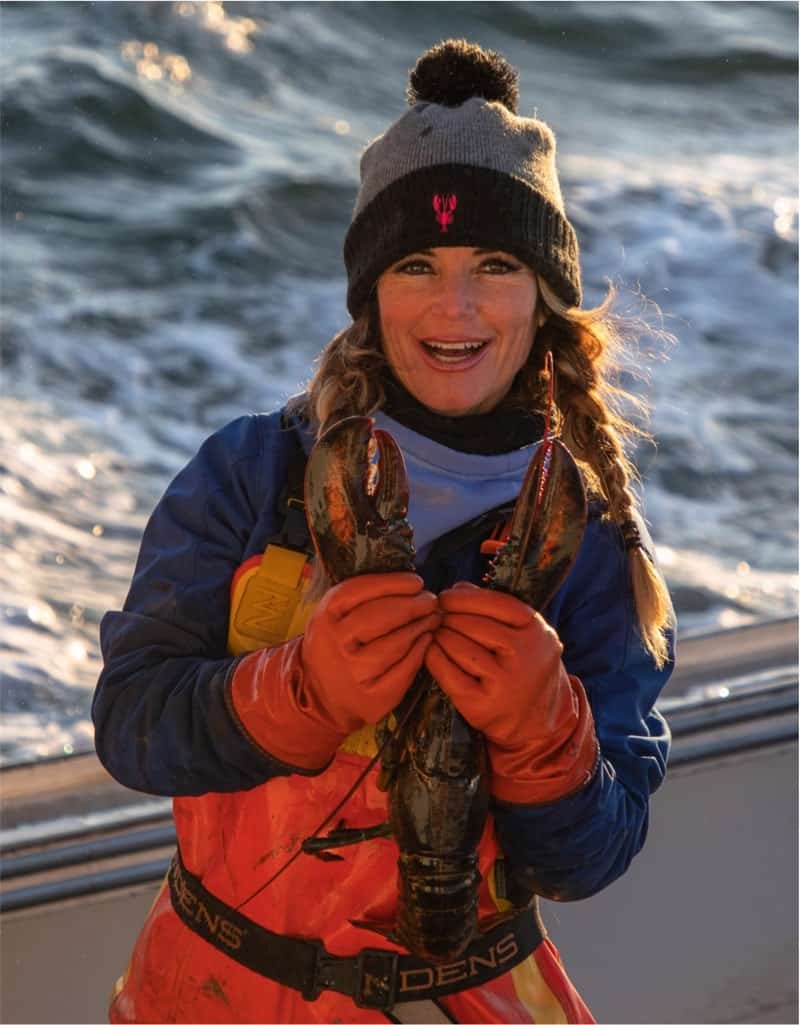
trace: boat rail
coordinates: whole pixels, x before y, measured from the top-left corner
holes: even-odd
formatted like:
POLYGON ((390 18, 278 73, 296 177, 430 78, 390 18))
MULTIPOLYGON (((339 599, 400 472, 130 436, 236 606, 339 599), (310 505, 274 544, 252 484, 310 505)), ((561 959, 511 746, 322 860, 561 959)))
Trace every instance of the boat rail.
MULTIPOLYGON (((3 770, 3 827, 0 831, 0 912, 7 912, 161 879, 166 872, 176 837, 171 817, 171 801, 131 792, 113 782, 92 753, 3 770), (71 801, 73 814, 62 814, 71 801)), ((657 706, 667 719, 673 736, 670 767, 769 745, 791 742, 797 739, 798 672, 796 662, 785 664, 796 622, 784 621, 690 639, 683 644, 687 657, 683 692, 667 692, 657 706), (731 667, 744 643, 762 652, 761 668, 753 669, 752 659, 740 660, 738 674, 731 667), (778 664, 764 667, 764 652, 781 658, 778 664)))

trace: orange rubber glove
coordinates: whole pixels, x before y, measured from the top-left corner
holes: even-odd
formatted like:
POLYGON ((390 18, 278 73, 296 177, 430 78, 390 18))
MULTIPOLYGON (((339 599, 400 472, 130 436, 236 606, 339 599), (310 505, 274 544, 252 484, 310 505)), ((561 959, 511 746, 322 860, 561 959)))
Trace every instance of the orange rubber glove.
POLYGON ((397 706, 422 665, 426 650, 441 619, 435 595, 423 590, 423 582, 417 574, 396 572, 355 576, 335 586, 324 595, 308 623, 304 635, 271 649, 264 649, 243 657, 228 683, 228 707, 251 740, 270 756, 301 769, 317 772, 327 764, 344 738, 365 723, 376 723, 397 706))
POLYGON ((439 604, 445 618, 425 656, 425 665, 467 721, 485 734, 492 771, 492 793, 504 801, 532 804, 549 803, 575 791, 590 780, 600 754, 592 716, 581 681, 568 675, 561 661, 563 647, 554 630, 528 606, 513 596, 462 582, 439 595, 439 604))

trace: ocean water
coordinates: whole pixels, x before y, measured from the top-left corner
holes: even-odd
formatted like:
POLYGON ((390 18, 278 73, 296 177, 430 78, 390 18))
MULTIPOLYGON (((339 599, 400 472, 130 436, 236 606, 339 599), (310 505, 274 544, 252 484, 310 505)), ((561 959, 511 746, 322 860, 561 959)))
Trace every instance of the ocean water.
POLYGON ((617 285, 624 306, 645 312, 676 339, 642 338, 639 361, 648 374, 631 385, 650 402, 656 445, 638 448, 648 517, 685 634, 793 613, 797 608, 797 9, 794 3, 174 3, 2 4, 2 313, 0 635, 3 710, 0 761, 7 764, 91 748, 90 698, 99 668, 98 625, 105 610, 123 602, 146 517, 169 480, 207 434, 243 411, 271 409, 303 383, 320 348, 346 321, 341 245, 355 194, 359 153, 402 110, 407 71, 422 50, 446 36, 464 36, 501 51, 521 70, 521 112, 539 114, 557 129, 562 186, 581 244, 587 303, 602 299, 609 279, 617 285))

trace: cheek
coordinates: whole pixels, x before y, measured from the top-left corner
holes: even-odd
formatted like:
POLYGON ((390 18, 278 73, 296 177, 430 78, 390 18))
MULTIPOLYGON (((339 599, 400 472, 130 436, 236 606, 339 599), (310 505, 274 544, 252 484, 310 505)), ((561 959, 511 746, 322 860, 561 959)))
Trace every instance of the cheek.
POLYGON ((379 321, 384 355, 394 370, 414 364, 417 353, 417 344, 414 339, 414 329, 419 325, 426 303, 410 288, 396 288, 391 285, 382 288, 379 280, 378 294, 379 321))
POLYGON ((496 315, 495 324, 505 341, 501 357, 506 369, 510 370, 513 375, 524 364, 531 350, 536 333, 536 310, 538 295, 535 279, 531 277, 509 282, 510 286, 503 296, 498 296, 499 303, 495 308, 496 315))
POLYGON ((379 280, 377 292, 379 320, 381 334, 384 339, 392 339, 398 337, 402 332, 404 318, 403 313, 405 308, 400 296, 391 287, 382 287, 379 280))
POLYGON ((537 329, 535 317, 531 315, 528 310, 516 317, 511 318, 507 326, 507 332, 508 344, 505 355, 509 369, 515 374, 526 361, 532 348, 537 329))
POLYGON ((383 353, 391 368, 396 372, 401 371, 409 365, 411 345, 409 340, 408 327, 399 311, 387 307, 386 311, 381 310, 381 315, 379 320, 383 353))

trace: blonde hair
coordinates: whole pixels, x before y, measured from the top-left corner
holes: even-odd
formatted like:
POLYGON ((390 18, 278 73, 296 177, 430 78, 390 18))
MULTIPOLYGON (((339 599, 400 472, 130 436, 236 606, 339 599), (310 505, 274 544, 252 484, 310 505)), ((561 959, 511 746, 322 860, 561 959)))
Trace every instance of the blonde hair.
MULTIPOLYGON (((635 329, 650 328, 645 322, 616 317, 609 312, 616 296, 612 287, 602 305, 586 310, 567 306, 537 274, 543 322, 538 331, 527 362, 517 376, 504 403, 543 412, 546 404, 545 354, 551 351, 555 369, 555 413, 562 439, 585 472, 591 486, 606 500, 608 517, 618 525, 625 541, 637 617, 643 643, 660 669, 669 657, 666 631, 674 625, 672 607, 666 584, 637 538, 638 501, 630 486, 639 478, 624 448, 637 438, 650 439, 646 431, 624 415, 624 405, 630 404, 641 418, 646 412, 646 405, 616 384, 624 338, 635 329)), ((364 313, 332 339, 323 350, 305 396, 306 409, 319 434, 338 419, 348 415, 370 415, 383 405, 385 398, 381 382, 386 360, 381 349, 378 304, 373 295, 364 313)))

